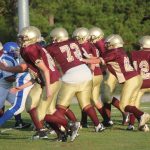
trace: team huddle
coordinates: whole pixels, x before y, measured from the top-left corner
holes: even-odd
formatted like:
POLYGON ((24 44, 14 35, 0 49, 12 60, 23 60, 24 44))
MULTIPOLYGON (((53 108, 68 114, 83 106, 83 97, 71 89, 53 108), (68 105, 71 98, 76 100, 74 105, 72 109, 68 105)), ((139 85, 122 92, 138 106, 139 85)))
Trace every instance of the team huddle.
POLYGON ((111 120, 111 104, 119 110, 122 115, 122 124, 127 125, 127 130, 135 130, 135 118, 138 122, 138 131, 148 132, 149 128, 146 123, 150 120, 150 115, 140 109, 140 102, 142 95, 146 92, 150 92, 150 36, 143 36, 139 41, 141 49, 138 51, 131 51, 131 58, 129 58, 124 49, 124 42, 121 36, 116 34, 112 34, 104 39, 104 33, 100 28, 96 27, 89 29, 82 27, 75 30, 70 39, 68 33, 65 28, 55 28, 49 33, 52 40, 50 44, 46 45, 39 29, 33 26, 29 26, 22 29, 18 35, 18 44, 14 42, 8 42, 3 45, 0 45, 1 52, 0 61, 0 108, 0 126, 15 115, 17 126, 19 123, 19 127, 28 127, 30 123, 24 123, 20 114, 25 108, 29 114, 36 130, 36 133, 31 137, 34 139, 48 139, 47 132, 45 128, 45 124, 55 131, 58 141, 66 142, 68 137, 70 137, 70 141, 74 141, 78 136, 78 130, 82 127, 88 128, 87 116, 88 118, 89 116, 93 123, 95 132, 102 132, 110 126, 113 126, 113 120, 111 120), (70 107, 73 97, 76 97, 81 110, 81 121, 79 122, 70 107), (120 95, 120 100, 112 96, 117 82, 123 85, 120 95), (4 111, 5 101, 6 100, 13 106, 7 110, 4 111), (102 117, 102 121, 99 120, 95 109, 95 107, 102 117))

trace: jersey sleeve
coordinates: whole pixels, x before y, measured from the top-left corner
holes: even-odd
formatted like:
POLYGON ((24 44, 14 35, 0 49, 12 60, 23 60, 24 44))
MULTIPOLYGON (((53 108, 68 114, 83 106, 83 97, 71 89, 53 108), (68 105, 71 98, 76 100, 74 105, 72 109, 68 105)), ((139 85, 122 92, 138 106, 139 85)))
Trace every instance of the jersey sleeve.
MULTIPOLYGON (((4 56, 1 60, 1 62, 3 62, 6 66, 13 67, 17 65, 17 62, 15 60, 5 57, 4 56)), ((3 79, 4 78, 11 76, 16 76, 16 74, 14 73, 9 72, 5 71, 1 71, 1 75, 3 79)))

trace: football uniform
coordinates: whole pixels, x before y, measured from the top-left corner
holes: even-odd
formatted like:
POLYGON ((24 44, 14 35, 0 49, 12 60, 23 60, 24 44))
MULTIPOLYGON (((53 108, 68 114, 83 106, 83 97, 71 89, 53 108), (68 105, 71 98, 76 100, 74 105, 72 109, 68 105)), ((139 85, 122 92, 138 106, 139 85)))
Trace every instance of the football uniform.
MULTIPOLYGON (((92 82, 93 80, 92 92, 92 96, 91 98, 95 105, 96 104, 99 102, 100 96, 100 89, 101 83, 103 79, 102 70, 101 72, 100 64, 96 64, 94 67, 93 74, 93 78, 92 82)), ((96 57, 100 57, 100 55, 98 49, 92 44, 88 42, 84 42, 86 43, 81 44, 82 48, 82 53, 85 58, 90 58, 92 56, 96 57)))
POLYGON ((56 111, 55 106, 56 97, 58 90, 59 92, 60 84, 61 84, 59 80, 60 75, 51 57, 44 48, 43 48, 38 44, 32 44, 27 47, 21 48, 21 55, 23 59, 24 59, 28 66, 28 69, 31 75, 31 77, 37 81, 31 90, 28 98, 26 104, 27 111, 29 111, 37 107, 37 114, 38 118, 40 121, 44 119, 45 115, 46 115, 48 110, 52 113, 53 113, 56 111), (49 97, 46 101, 46 92, 44 80, 40 72, 40 70, 37 66, 37 64, 39 61, 43 61, 48 69, 49 70, 50 78, 50 91, 53 93, 51 97, 49 97), (54 106, 50 108, 53 108, 53 110, 49 110, 50 105, 54 105, 54 106))
MULTIPOLYGON (((9 92, 10 88, 13 86, 13 82, 9 82, 4 79, 11 76, 17 77, 16 76, 16 74, 0 70, 0 98, 1 96, 0 101, 0 107, 1 109, 4 105, 5 104, 5 100, 9 101, 10 104, 13 104, 15 99, 16 94, 13 94, 9 92)), ((4 63, 8 66, 17 66, 18 64, 18 62, 12 57, 6 54, 3 54, 0 59, 0 61, 4 63)))
MULTIPOLYGON (((24 110, 27 96, 29 92, 32 87, 33 86, 28 86, 30 87, 27 87, 24 89, 16 93, 15 97, 11 97, 14 98, 14 102, 11 104, 13 104, 12 107, 9 108, 3 115, 0 119, 0 125, 4 124, 7 120, 11 119, 14 115, 18 115, 19 114, 24 110)), ((31 78, 29 73, 27 72, 23 72, 25 73, 19 73, 16 77, 16 85, 17 87, 30 81, 31 78)))
POLYGON ((150 92, 150 49, 141 49, 143 50, 135 51, 131 51, 131 60, 132 58, 134 68, 141 74, 143 81, 143 83, 141 88, 139 92, 136 100, 137 102, 136 106, 139 107, 141 98, 144 94, 144 93, 149 92, 150 92))
MULTIPOLYGON (((103 90, 102 94, 103 92, 102 97, 103 101, 107 103, 111 103, 112 99, 111 97, 114 90, 116 86, 117 80, 117 79, 109 70, 105 71, 107 70, 104 71, 108 74, 104 76, 103 89, 101 90, 103 90)), ((99 52, 103 59, 103 54, 104 54, 106 50, 105 49, 105 44, 104 39, 100 39, 102 40, 99 40, 95 43, 94 44, 97 48, 99 51, 99 52)))
POLYGON ((79 60, 82 60, 81 49, 81 48, 77 41, 75 40, 70 39, 62 42, 52 44, 47 46, 46 48, 48 52, 59 64, 61 68, 63 73, 62 80, 62 84, 61 88, 59 92, 58 99, 58 105, 64 106, 65 108, 69 107, 69 106, 74 95, 76 95, 80 105, 82 109, 86 106, 90 104, 91 104, 90 100, 92 84, 92 77, 90 69, 83 63, 79 60))
POLYGON ((118 49, 113 49, 109 50, 104 53, 103 58, 105 61, 109 70, 117 79, 119 83, 123 83, 124 84, 122 89, 120 101, 120 108, 121 108, 123 112, 125 108, 128 105, 135 106, 136 102, 135 100, 140 89, 143 81, 142 80, 141 76, 139 74, 131 65, 128 57, 124 51, 123 48, 116 48, 118 49))
POLYGON ((3 50, 0 50, 0 58, 2 56, 3 52, 3 50))

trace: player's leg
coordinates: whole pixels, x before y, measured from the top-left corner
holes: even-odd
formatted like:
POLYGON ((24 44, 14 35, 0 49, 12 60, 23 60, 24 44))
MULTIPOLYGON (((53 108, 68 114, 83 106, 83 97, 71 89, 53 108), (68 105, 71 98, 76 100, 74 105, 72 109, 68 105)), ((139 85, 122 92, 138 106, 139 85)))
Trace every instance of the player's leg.
POLYGON ((7 97, 7 95, 9 91, 9 89, 6 89, 2 87, 0 87, 0 98, 1 96, 0 103, 0 117, 3 116, 4 113, 5 101, 7 97))
POLYGON ((32 120, 37 131, 35 135, 33 135, 33 139, 40 139, 38 138, 42 139, 47 138, 47 135, 45 131, 43 126, 43 122, 40 122, 37 116, 37 110, 36 110, 38 105, 40 101, 40 98, 42 93, 42 89, 40 85, 41 84, 35 83, 31 90, 30 91, 26 101, 26 109, 28 113, 29 113, 32 120))
POLYGON ((93 79, 92 95, 92 101, 100 114, 102 116, 103 120, 103 122, 107 122, 105 121, 109 122, 110 120, 110 118, 108 117, 106 112, 104 108, 103 107, 102 101, 101 100, 101 96, 100 98, 101 94, 100 88, 103 78, 103 76, 101 75, 97 76, 94 76, 93 79))
POLYGON ((139 128, 144 125, 145 125, 146 122, 150 119, 150 115, 146 113, 145 113, 139 109, 135 106, 135 102, 137 95, 138 94, 142 84, 142 80, 141 76, 137 76, 132 78, 127 81, 126 82, 124 85, 123 90, 121 96, 121 101, 120 105, 121 109, 125 111, 126 112, 133 113, 135 117, 136 117, 139 122, 139 128))
POLYGON ((104 129, 103 125, 99 122, 96 112, 92 104, 91 103, 91 99, 90 101, 91 95, 92 85, 92 81, 89 81, 82 83, 78 85, 77 90, 78 88, 78 92, 76 92, 76 95, 79 103, 82 110, 84 110, 91 119, 94 124, 95 128, 96 133, 97 132, 105 130, 104 129))
MULTIPOLYGON (((60 112, 62 115, 66 115, 68 117, 66 114, 70 105, 72 98, 74 97, 77 90, 77 84, 73 84, 62 82, 62 85, 58 95, 57 109, 59 113, 60 112)), ((74 124, 71 128, 71 141, 72 141, 76 138, 78 130, 80 125, 75 116, 76 115, 72 115, 71 119, 70 117, 72 123, 74 124)), ((70 124, 69 126, 72 124, 68 123, 70 124)), ((72 111, 71 113, 73 113, 72 111)))

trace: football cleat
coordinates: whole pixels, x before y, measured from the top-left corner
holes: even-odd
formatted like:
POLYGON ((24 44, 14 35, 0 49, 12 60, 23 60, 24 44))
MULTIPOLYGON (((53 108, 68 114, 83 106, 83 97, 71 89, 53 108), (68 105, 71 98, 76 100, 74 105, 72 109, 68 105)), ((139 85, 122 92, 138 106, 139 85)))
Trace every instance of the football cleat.
POLYGON ((80 128, 88 128, 89 127, 87 123, 81 123, 80 128))
POLYGON ((106 127, 112 127, 114 124, 112 120, 108 120, 110 121, 103 121, 102 124, 106 127))
POLYGON ((147 113, 145 113, 141 116, 139 124, 139 128, 140 128, 146 124, 150 119, 150 115, 147 113))
POLYGON ((132 125, 129 125, 126 130, 131 131, 132 131, 136 128, 132 125))
POLYGON ((95 132, 101 132, 105 130, 105 128, 102 123, 99 123, 98 126, 95 126, 95 132))
POLYGON ((15 123, 15 127, 13 128, 18 129, 22 129, 29 128, 31 125, 31 123, 26 123, 21 121, 20 123, 20 121, 15 123))
POLYGON ((149 132, 150 130, 147 124, 146 123, 143 127, 139 128, 140 131, 149 132))
POLYGON ((56 134, 55 130, 51 129, 50 131, 49 129, 49 134, 54 135, 56 134))
POLYGON ((67 142, 67 136, 66 132, 60 132, 58 135, 57 141, 60 142, 67 142))
POLYGON ((126 114, 125 112, 123 115, 122 125, 128 125, 129 121, 129 113, 126 114))
POLYGON ((74 122, 76 123, 72 122, 69 122, 69 125, 68 126, 70 130, 69 134, 70 136, 70 141, 73 142, 77 136, 78 135, 78 131, 80 127, 80 122, 74 122))
POLYGON ((45 129, 41 129, 41 130, 36 132, 35 135, 32 136, 32 140, 43 139, 48 139, 47 132, 45 129))

